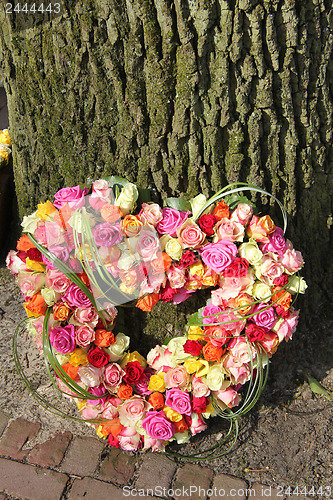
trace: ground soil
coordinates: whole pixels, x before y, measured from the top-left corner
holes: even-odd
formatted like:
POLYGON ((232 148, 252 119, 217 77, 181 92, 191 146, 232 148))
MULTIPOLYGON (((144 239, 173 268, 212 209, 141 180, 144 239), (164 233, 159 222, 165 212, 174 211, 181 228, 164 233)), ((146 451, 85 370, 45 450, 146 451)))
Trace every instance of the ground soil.
MULTIPOLYGON (((333 459, 332 406, 323 396, 311 393, 306 377, 312 376, 321 382, 328 390, 333 391, 333 373, 332 316, 326 312, 319 312, 317 318, 301 322, 292 341, 282 344, 270 362, 268 383, 257 405, 239 421, 240 429, 238 441, 231 452, 220 458, 203 462, 205 466, 212 467, 217 472, 231 474, 249 481, 258 481, 275 487, 310 488, 314 485, 316 493, 322 485, 318 498, 330 498, 328 486, 332 486, 333 459)), ((94 430, 84 423, 61 418, 43 409, 28 392, 16 371, 12 353, 12 339, 15 328, 25 316, 19 290, 8 270, 1 268, 0 273, 0 357, 1 363, 0 378, 2 390, 0 394, 0 409, 13 418, 21 417, 42 423, 42 429, 35 441, 27 444, 28 446, 44 441, 56 433, 68 429, 74 434, 94 436, 94 430)), ((38 353, 33 342, 23 333, 19 342, 20 359, 26 375, 40 394, 73 416, 77 416, 72 403, 58 395, 47 377, 44 362, 38 353)), ((171 447, 174 450, 191 453, 205 449, 222 438, 226 429, 226 423, 219 417, 210 420, 208 430, 192 439, 191 444, 183 447, 171 447)), ((317 498, 310 494, 307 498, 317 498)))

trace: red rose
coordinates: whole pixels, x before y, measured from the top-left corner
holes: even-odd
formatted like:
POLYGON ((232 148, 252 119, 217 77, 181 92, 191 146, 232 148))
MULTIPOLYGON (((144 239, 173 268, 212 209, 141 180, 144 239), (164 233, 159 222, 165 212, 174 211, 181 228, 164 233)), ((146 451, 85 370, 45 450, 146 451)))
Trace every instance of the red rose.
POLYGON ((40 251, 36 248, 30 248, 27 252, 27 257, 31 260, 39 262, 43 262, 42 255, 40 251))
POLYGON ((248 338, 251 342, 258 341, 262 341, 265 337, 267 331, 268 330, 263 327, 258 326, 255 324, 251 322, 249 322, 245 329, 246 334, 248 338))
POLYGON ((289 309, 285 310, 282 306, 274 304, 273 305, 274 309, 275 308, 276 313, 284 319, 285 319, 289 318, 290 314, 290 310, 289 309))
POLYGON ((106 351, 96 346, 94 346, 89 350, 88 355, 88 359, 91 365, 92 365, 99 368, 100 367, 104 366, 109 362, 110 356, 109 354, 105 352, 106 351))
POLYGON ((236 257, 232 263, 225 269, 224 268, 223 275, 225 277, 242 277, 246 276, 248 271, 249 263, 245 258, 237 257, 236 257))
POLYGON ((199 218, 198 223, 202 231, 208 235, 206 236, 212 236, 214 233, 214 227, 217 221, 218 221, 218 217, 212 214, 204 214, 199 218))
POLYGON ((185 353, 191 354, 193 356, 199 356, 201 352, 202 348, 202 346, 199 341, 191 340, 187 340, 184 345, 183 348, 185 353))
POLYGON ((134 361, 132 362, 128 362, 125 367, 125 376, 123 377, 123 381, 128 384, 132 384, 136 383, 145 378, 143 369, 138 361, 134 361))
POLYGON ((206 410, 209 399, 208 398, 204 396, 200 397, 194 397, 193 395, 192 404, 192 408, 194 413, 204 413, 206 410))
POLYGON ((178 291, 178 289, 175 289, 171 288, 170 284, 167 282, 165 287, 161 289, 160 293, 160 297, 163 302, 170 302, 173 298, 173 297, 178 291))
POLYGON ((185 268, 193 264, 197 261, 197 257, 196 256, 191 250, 186 250, 182 255, 180 262, 180 267, 185 268))
POLYGON ((120 447, 120 443, 118 438, 113 436, 111 433, 110 433, 107 441, 109 446, 110 446, 118 448, 120 447))
POLYGON ((274 285, 281 286, 285 286, 288 282, 288 276, 285 274, 284 274, 279 277, 275 278, 273 281, 274 285))

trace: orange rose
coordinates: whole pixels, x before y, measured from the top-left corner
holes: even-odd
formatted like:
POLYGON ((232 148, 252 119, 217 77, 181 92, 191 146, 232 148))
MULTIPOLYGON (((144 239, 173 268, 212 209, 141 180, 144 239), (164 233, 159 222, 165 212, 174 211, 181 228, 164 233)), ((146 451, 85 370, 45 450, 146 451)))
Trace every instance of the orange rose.
POLYGON ((267 234, 269 234, 275 231, 276 228, 275 223, 274 223, 269 215, 265 215, 259 219, 259 223, 261 227, 265 230, 267 234))
POLYGON ((32 313, 33 316, 37 316, 44 315, 48 307, 44 299, 40 293, 38 293, 33 296, 29 302, 25 303, 25 308, 32 313))
POLYGON ((18 240, 17 245, 17 250, 20 250, 26 252, 30 249, 33 248, 35 248, 35 246, 31 241, 27 235, 24 235, 18 240))
POLYGON ((164 399, 163 395, 159 392, 154 392, 149 396, 148 401, 153 407, 154 410, 157 410, 163 408, 164 404, 164 399))
POLYGON ((282 306, 285 311, 289 309, 291 304, 292 298, 291 294, 280 286, 277 286, 272 289, 272 299, 275 304, 273 305, 277 305, 282 306))
POLYGON ((90 282, 88 277, 86 273, 84 272, 80 273, 77 273, 77 275, 84 284, 88 287, 90 286, 90 282))
POLYGON ((116 418, 112 420, 107 424, 102 424, 100 429, 102 434, 107 436, 107 435, 111 434, 115 437, 120 433, 124 425, 120 424, 119 418, 116 418))
POLYGON ((122 225, 121 227, 124 234, 128 237, 133 237, 137 236, 140 232, 143 225, 143 224, 137 216, 133 215, 126 215, 122 221, 122 225))
POLYGON ((62 364, 62 369, 65 371, 69 378, 75 381, 76 380, 79 378, 78 375, 78 367, 74 367, 72 364, 68 363, 67 363, 63 365, 62 364))
POLYGON ((53 216, 54 221, 61 227, 66 230, 68 227, 68 222, 72 215, 72 212, 67 202, 61 209, 59 209, 58 213, 54 213, 53 216))
POLYGON ((224 343, 225 343, 229 340, 230 336, 230 335, 222 325, 216 325, 205 328, 204 332, 205 334, 204 340, 205 339, 208 343, 212 337, 221 339, 225 339, 224 343))
POLYGON ((70 315, 72 311, 70 307, 66 302, 60 301, 53 306, 53 314, 55 321, 62 321, 60 322, 67 320, 70 315))
POLYGON ((126 287, 135 289, 138 285, 138 275, 135 269, 130 269, 128 270, 120 270, 119 273, 119 277, 126 287))
POLYGON ((122 214, 119 208, 113 205, 107 204, 105 204, 100 210, 102 218, 107 222, 112 223, 117 221, 121 218, 122 214))
POLYGON ((158 254, 157 253, 157 257, 151 261, 151 265, 154 272, 157 273, 162 273, 166 271, 171 266, 172 260, 170 256, 165 252, 163 252, 158 254))
POLYGON ((115 343, 115 341, 114 334, 110 331, 108 331, 104 329, 97 329, 95 332, 95 338, 94 342, 96 346, 103 347, 108 347, 113 344, 115 343))
POLYGON ((184 418, 184 416, 180 421, 176 422, 173 422, 175 429, 175 433, 183 433, 189 428, 184 418))
POLYGON ((122 384, 119 388, 117 392, 117 396, 121 399, 129 399, 133 394, 133 390, 131 386, 127 384, 122 384))
POLYGON ((225 351, 220 347, 215 346, 210 342, 206 342, 208 343, 204 346, 202 351, 205 359, 207 360, 205 361, 215 361, 219 362, 222 355, 225 351))
POLYGON ((253 306, 254 308, 253 301, 254 299, 245 293, 240 293, 234 300, 233 306, 231 306, 235 308, 242 307, 237 312, 242 315, 247 315, 251 313, 253 306), (251 304, 252 302, 252 305, 248 305, 251 304))
POLYGON ((223 201, 217 203, 212 213, 214 215, 220 220, 223 218, 229 218, 229 208, 227 204, 226 204, 224 200, 221 200, 223 201))
POLYGON ((148 312, 152 310, 152 309, 156 304, 159 300, 159 293, 153 293, 146 295, 138 299, 136 306, 138 308, 144 311, 148 312))

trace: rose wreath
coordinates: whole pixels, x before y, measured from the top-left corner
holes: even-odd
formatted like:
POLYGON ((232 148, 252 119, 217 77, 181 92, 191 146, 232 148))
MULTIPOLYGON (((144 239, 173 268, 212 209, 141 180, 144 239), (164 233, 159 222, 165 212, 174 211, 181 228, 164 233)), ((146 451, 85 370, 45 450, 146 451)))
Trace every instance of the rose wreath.
MULTIPOLYGON (((285 211, 278 200, 262 189, 242 183, 235 183, 225 187, 208 200, 201 193, 189 202, 176 198, 165 199, 163 207, 149 201, 149 193, 118 177, 94 181, 91 188, 63 188, 54 195, 54 201, 38 205, 37 211, 23 219, 23 236, 19 239, 16 250, 8 253, 7 266, 16 277, 24 298, 24 306, 28 317, 25 322, 45 360, 48 375, 57 389, 76 403, 82 419, 96 427, 97 436, 106 439, 109 445, 132 451, 143 450, 163 451, 170 441, 185 443, 194 435, 207 428, 207 418, 217 415, 229 421, 229 430, 222 441, 200 454, 188 455, 169 454, 195 460, 215 458, 229 451, 237 439, 238 419, 255 405, 267 380, 269 359, 282 341, 291 339, 300 313, 294 309, 292 296, 305 291, 306 283, 297 273, 303 265, 302 256, 284 236, 287 224, 285 211), (138 352, 129 350, 130 339, 119 327, 117 317, 120 307, 131 305, 149 312, 158 301, 180 304, 198 289, 212 288, 206 305, 190 316, 184 335, 170 339, 150 350, 146 359, 138 352), (255 216, 256 207, 243 195, 248 190, 271 196, 282 210, 285 228, 277 227, 269 215, 255 216), (221 451, 221 444, 232 441, 227 450, 221 451)), ((69 416, 39 395, 24 374, 17 352, 17 341, 22 325, 18 326, 13 340, 15 363, 22 378, 42 406, 61 416, 69 416)))

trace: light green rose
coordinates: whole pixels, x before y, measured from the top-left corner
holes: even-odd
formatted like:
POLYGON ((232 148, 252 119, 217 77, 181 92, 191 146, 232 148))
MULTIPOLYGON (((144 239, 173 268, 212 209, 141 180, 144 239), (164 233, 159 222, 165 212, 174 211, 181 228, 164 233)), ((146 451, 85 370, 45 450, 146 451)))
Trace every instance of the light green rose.
POLYGON ((220 389, 224 380, 224 370, 220 363, 215 363, 215 364, 211 366, 209 371, 204 380, 203 380, 210 390, 215 391, 220 389))
POLYGON ((256 299, 260 300, 263 302, 267 302, 270 300, 271 296, 271 291, 270 287, 266 284, 260 281, 256 281, 253 285, 252 292, 252 296, 256 299))
POLYGON ((53 289, 49 288, 44 288, 41 290, 41 294, 45 301, 48 306, 52 306, 53 305, 57 302, 59 295, 53 289))
POLYGON ((123 355, 126 349, 128 349, 130 342, 130 337, 129 337, 122 333, 119 333, 116 337, 115 341, 116 342, 106 349, 105 350, 109 353, 111 362, 118 361, 123 355))
POLYGON ((183 249, 182 246, 179 241, 175 238, 170 238, 165 245, 165 252, 174 260, 178 260, 181 258, 183 249))
POLYGON ((186 341, 186 337, 179 337, 171 339, 167 346, 168 350, 172 353, 171 356, 171 361, 176 363, 179 364, 192 357, 190 354, 184 352, 184 351, 183 347, 186 341))
POLYGON ((34 213, 28 216, 24 216, 21 225, 23 229, 23 232, 28 233, 34 233, 34 232, 37 228, 38 223, 40 220, 39 218, 35 216, 35 215, 37 211, 34 212, 34 213))
POLYGON ((200 194, 190 200, 191 207, 192 211, 192 215, 193 219, 196 219, 197 216, 200 212, 203 207, 207 201, 206 197, 202 194, 200 194))
POLYGON ((249 242, 241 244, 239 248, 239 253, 240 257, 247 259, 250 264, 256 266, 254 265, 258 265, 263 255, 258 246, 256 241, 252 238, 251 239, 250 237, 249 242))
POLYGON ((291 293, 299 293, 304 294, 306 289, 307 289, 307 285, 304 279, 293 275, 288 278, 288 284, 286 288, 286 290, 290 292, 291 293))
POLYGON ((131 183, 127 183, 123 188, 120 193, 115 202, 115 205, 119 207, 123 214, 126 215, 130 213, 133 209, 136 201, 137 201, 139 195, 137 187, 131 183))

